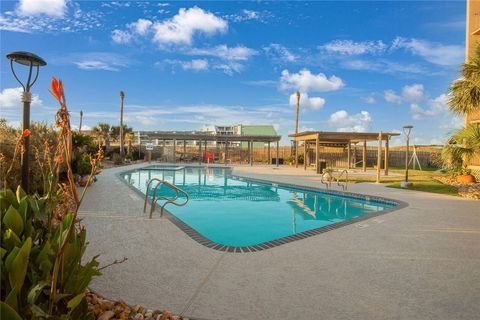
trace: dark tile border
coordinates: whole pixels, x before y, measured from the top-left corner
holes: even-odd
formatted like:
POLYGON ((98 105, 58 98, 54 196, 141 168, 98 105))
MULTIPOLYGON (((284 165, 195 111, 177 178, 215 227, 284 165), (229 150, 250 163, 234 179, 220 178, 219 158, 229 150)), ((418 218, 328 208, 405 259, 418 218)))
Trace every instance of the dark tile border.
MULTIPOLYGON (((218 251, 233 253, 247 253, 267 250, 291 242, 307 238, 376 217, 395 211, 410 206, 407 202, 380 197, 340 191, 334 190, 329 190, 287 183, 279 183, 261 179, 232 175, 233 179, 243 180, 246 179, 262 184, 267 184, 280 187, 287 187, 299 190, 310 191, 351 198, 381 204, 393 205, 394 207, 348 220, 336 223, 322 227, 305 231, 288 236, 250 246, 242 246, 242 247, 222 245, 210 240, 198 232, 166 209, 164 209, 164 216, 168 219, 188 236, 199 244, 218 251)), ((142 192, 126 182, 122 176, 126 173, 155 166, 150 165, 143 167, 129 170, 116 173, 115 176, 125 183, 129 188, 144 198, 146 196, 142 192)), ((225 166, 211 166, 209 167, 231 169, 231 167, 225 166)), ((205 167, 196 165, 187 167, 205 167)), ((147 202, 151 205, 150 197, 147 202)))

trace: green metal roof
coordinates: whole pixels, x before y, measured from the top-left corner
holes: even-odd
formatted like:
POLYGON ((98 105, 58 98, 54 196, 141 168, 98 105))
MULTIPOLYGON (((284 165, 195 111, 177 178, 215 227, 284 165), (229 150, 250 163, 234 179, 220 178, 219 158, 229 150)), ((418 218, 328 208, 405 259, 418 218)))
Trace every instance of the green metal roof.
POLYGON ((241 135, 247 135, 266 136, 276 136, 277 134, 273 126, 271 125, 242 125, 241 130, 241 135))

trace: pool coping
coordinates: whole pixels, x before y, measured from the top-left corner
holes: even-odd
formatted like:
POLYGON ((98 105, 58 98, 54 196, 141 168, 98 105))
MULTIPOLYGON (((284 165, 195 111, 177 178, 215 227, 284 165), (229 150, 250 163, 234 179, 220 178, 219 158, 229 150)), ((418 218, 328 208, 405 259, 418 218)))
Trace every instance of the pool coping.
MULTIPOLYGON (((305 231, 288 236, 268 241, 251 246, 232 246, 219 244, 207 238, 170 212, 164 208, 164 216, 187 235, 198 243, 208 248, 223 252, 236 253, 245 253, 256 252, 266 250, 295 241, 305 239, 320 234, 386 214, 408 207, 408 203, 404 201, 377 196, 365 195, 357 193, 334 190, 327 190, 314 187, 299 185, 288 183, 280 183, 269 180, 247 177, 235 174, 231 175, 241 180, 246 179, 259 183, 270 184, 274 186, 284 186, 301 190, 317 192, 380 203, 396 206, 394 207, 348 220, 317 228, 305 231)), ((119 179, 133 191, 145 198, 145 194, 126 182, 121 176, 130 171, 144 169, 148 166, 118 172, 114 175, 119 179)), ((219 168, 232 169, 232 167, 226 166, 208 166, 214 168, 219 168)), ((151 204, 152 200, 148 197, 148 203, 151 204)), ((207 167, 197 165, 189 167, 207 167)), ((152 164, 147 165, 152 167, 152 164)))

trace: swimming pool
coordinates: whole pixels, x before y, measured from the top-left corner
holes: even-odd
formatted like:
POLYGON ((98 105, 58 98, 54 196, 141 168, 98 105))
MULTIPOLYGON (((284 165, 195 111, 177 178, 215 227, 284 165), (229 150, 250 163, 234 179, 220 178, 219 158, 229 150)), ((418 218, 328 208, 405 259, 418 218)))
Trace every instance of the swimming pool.
MULTIPOLYGON (((166 208, 173 216, 173 221, 195 240, 216 249, 241 252, 241 247, 246 251, 257 251, 330 230, 339 226, 390 210, 399 204, 388 199, 375 199, 358 195, 311 189, 238 177, 232 174, 232 169, 214 167, 150 166, 120 174, 125 182, 145 195, 148 181, 153 178, 158 178, 172 183, 187 192, 191 198, 185 207, 166 206, 166 208)), ((159 188, 158 195, 167 195, 172 191, 165 188, 159 188)), ((153 190, 151 189, 148 196, 152 197, 153 190)))

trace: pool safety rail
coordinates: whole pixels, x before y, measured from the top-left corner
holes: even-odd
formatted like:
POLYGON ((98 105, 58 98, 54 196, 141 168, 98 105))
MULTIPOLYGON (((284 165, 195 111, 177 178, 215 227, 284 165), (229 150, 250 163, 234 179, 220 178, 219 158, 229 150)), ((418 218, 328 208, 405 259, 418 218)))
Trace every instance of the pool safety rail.
POLYGON ((326 189, 330 189, 331 185, 334 180, 336 180, 337 186, 341 187, 343 191, 347 190, 348 188, 348 170, 344 169, 340 173, 337 177, 335 177, 330 173, 332 172, 327 172, 321 175, 321 183, 325 185, 326 189), (344 181, 342 183, 341 178, 344 177, 344 181))
POLYGON ((183 206, 187 204, 189 200, 189 196, 187 192, 166 181, 157 178, 153 178, 148 182, 146 191, 145 196, 143 213, 144 212, 145 214, 147 205, 150 188, 153 182, 157 182, 153 190, 153 194, 150 211, 149 218, 151 219, 156 206, 157 201, 161 200, 165 201, 161 207, 161 216, 162 218, 164 209, 167 204, 172 204, 179 207, 183 206), (161 196, 157 196, 158 187, 162 186, 163 185, 175 191, 175 196, 173 197, 161 196), (183 202, 178 202, 176 201, 183 198, 183 202), (181 194, 184 197, 180 198, 181 194))

